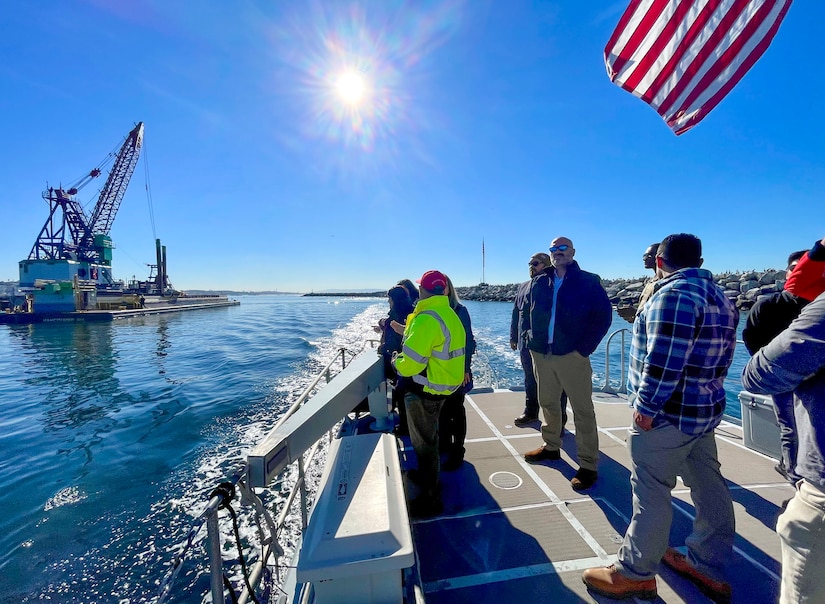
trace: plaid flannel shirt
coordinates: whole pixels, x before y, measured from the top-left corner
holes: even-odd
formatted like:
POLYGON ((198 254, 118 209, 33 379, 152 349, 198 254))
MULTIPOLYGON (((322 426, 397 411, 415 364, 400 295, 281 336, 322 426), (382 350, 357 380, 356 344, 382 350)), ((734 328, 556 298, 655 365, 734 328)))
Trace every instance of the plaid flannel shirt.
POLYGON ((697 268, 684 268, 658 281, 654 292, 634 322, 628 388, 630 404, 642 414, 654 417, 654 423, 665 419, 686 434, 703 434, 711 431, 720 423, 726 404, 723 383, 733 356, 739 312, 714 282, 710 271, 697 268))

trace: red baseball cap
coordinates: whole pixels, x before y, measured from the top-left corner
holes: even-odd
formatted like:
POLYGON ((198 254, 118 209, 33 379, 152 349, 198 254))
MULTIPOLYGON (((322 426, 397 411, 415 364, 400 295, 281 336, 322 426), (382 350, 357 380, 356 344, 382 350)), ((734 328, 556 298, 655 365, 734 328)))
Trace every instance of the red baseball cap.
POLYGON ((443 291, 446 287, 447 283, 445 275, 439 271, 435 270, 431 270, 424 273, 420 279, 416 281, 424 289, 431 292, 435 292, 439 290, 443 291))

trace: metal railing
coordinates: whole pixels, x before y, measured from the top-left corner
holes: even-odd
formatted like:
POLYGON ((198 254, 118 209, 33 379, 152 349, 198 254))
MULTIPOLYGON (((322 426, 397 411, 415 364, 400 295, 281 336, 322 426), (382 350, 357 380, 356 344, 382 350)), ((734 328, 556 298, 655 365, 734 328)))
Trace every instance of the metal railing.
POLYGON ((611 394, 615 394, 626 389, 626 372, 625 351, 626 347, 625 340, 625 335, 631 332, 626 328, 622 328, 613 332, 608 338, 606 343, 605 358, 605 384, 599 391, 611 394), (620 375, 619 390, 614 389, 610 384, 610 348, 612 339, 619 334, 621 335, 620 356, 620 375))
MULTIPOLYGON (((227 480, 214 489, 205 508, 194 522, 183 548, 175 557, 168 572, 161 582, 156 602, 163 604, 171 594, 174 582, 204 525, 208 528, 206 545, 210 575, 211 601, 215 604, 226 602, 225 588, 234 591, 224 572, 222 553, 224 542, 219 525, 219 510, 226 509, 232 519, 244 583, 241 593, 236 597, 232 593, 232 601, 244 604, 250 600, 257 602, 255 592, 260 585, 267 565, 274 556, 276 562, 274 582, 279 583, 277 560, 285 554, 277 539, 286 525, 295 500, 300 497, 301 531, 306 529, 310 503, 306 480, 306 468, 310 466, 323 443, 332 437, 333 426, 322 435, 308 451, 297 459, 297 479, 289 490, 278 518, 274 520, 260 497, 247 483, 247 464, 245 463, 227 480), (241 495, 241 505, 252 506, 258 541, 257 559, 252 569, 246 569, 235 512, 230 505, 237 489, 241 495)), ((322 379, 327 383, 347 367, 349 354, 351 360, 361 353, 341 348, 331 361, 325 366, 290 407, 278 420, 272 430, 276 430, 302 407, 318 388, 322 379), (334 369, 340 362, 340 369, 334 369)))

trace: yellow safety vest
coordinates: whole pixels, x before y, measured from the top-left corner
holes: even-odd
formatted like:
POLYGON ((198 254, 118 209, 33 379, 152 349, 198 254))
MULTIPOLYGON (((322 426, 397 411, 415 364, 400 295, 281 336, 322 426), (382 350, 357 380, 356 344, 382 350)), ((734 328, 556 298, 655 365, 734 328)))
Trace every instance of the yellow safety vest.
POLYGON ((413 312, 408 317, 404 333, 401 353, 395 359, 394 364, 399 375, 409 377, 427 393, 440 396, 446 396, 456 391, 463 384, 464 374, 466 335, 460 319, 450 306, 447 296, 435 295, 418 301, 413 312))

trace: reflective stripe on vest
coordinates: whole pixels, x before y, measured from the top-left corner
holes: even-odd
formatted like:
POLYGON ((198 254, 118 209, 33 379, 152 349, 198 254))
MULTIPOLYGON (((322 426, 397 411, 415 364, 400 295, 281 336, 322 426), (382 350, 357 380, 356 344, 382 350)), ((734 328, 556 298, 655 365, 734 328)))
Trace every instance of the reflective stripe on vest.
POLYGON ((452 385, 436 384, 429 381, 425 375, 417 374, 411 378, 415 383, 428 388, 439 393, 445 393, 445 395, 451 394, 458 390, 461 385, 452 385))
POLYGON ((441 316, 433 310, 422 310, 419 314, 423 315, 425 314, 434 318, 438 323, 445 339, 444 350, 442 351, 433 350, 431 354, 434 357, 441 360, 450 360, 460 356, 464 356, 465 352, 465 348, 460 348, 452 351, 450 350, 451 338, 451 334, 441 316))
MULTIPOLYGON (((449 351, 451 340, 451 334, 441 316, 433 310, 424 310, 419 313, 421 316, 425 314, 435 319, 439 325, 443 336, 445 340, 442 352, 434 349, 431 353, 432 356, 440 360, 449 360, 464 355, 465 348, 461 348, 453 351, 449 351)), ((450 385, 433 383, 425 375, 417 374, 410 378, 417 384, 438 392, 445 392, 450 394, 458 390, 461 385, 450 385)), ((408 347, 404 345, 402 353, 421 364, 426 364, 427 358, 419 354, 408 347)))

